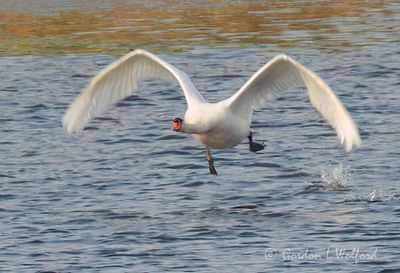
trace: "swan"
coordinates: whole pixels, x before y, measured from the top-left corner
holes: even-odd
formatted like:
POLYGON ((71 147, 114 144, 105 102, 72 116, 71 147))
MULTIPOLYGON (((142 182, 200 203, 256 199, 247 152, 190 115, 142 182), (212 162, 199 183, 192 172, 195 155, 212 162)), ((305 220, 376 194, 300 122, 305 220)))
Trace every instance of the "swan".
POLYGON ((144 79, 164 79, 178 82, 186 99, 187 105, 187 110, 183 118, 173 118, 171 130, 192 135, 199 142, 204 144, 210 173, 217 175, 210 149, 225 149, 234 147, 247 137, 249 141, 249 151, 256 152, 264 149, 264 143, 254 142, 250 128, 253 108, 264 106, 269 99, 274 97, 297 86, 305 86, 311 103, 321 114, 327 122, 336 132, 337 136, 347 152, 361 144, 358 128, 345 108, 329 86, 316 74, 298 62, 284 54, 279 54, 261 68, 234 94, 225 100, 215 103, 208 103, 198 91, 186 73, 157 56, 140 48, 130 52, 102 70, 93 78, 89 84, 70 106, 63 117, 63 126, 68 134, 73 134, 82 131, 88 122, 93 118, 115 103, 135 93, 138 81, 144 79))

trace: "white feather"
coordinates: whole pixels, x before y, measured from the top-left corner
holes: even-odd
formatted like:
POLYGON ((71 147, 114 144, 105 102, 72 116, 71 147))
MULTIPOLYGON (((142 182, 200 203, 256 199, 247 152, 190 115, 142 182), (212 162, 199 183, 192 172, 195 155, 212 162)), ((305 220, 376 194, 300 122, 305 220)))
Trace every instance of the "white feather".
POLYGON ((92 118, 98 115, 106 109, 121 100, 133 94, 137 88, 138 81, 144 79, 163 79, 176 81, 180 84, 189 105, 206 101, 204 99, 194 86, 186 74, 160 58, 144 50, 136 50, 129 53, 105 68, 96 75, 82 93, 71 105, 63 118, 63 125, 68 133, 75 133, 81 131, 92 118))
POLYGON ((233 111, 241 115, 250 115, 253 107, 258 107, 265 106, 267 100, 276 96, 281 95, 297 86, 305 86, 312 104, 335 130, 340 141, 345 147, 346 151, 350 151, 354 147, 358 147, 361 143, 358 128, 345 108, 327 84, 313 72, 284 54, 280 54, 274 58, 260 69, 240 88, 238 92, 226 101, 233 111))

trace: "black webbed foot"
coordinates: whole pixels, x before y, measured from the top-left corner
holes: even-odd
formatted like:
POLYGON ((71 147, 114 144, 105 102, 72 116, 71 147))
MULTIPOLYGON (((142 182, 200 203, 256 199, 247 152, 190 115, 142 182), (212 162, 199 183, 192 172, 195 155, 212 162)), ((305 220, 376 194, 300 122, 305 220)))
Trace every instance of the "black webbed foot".
POLYGON ((250 151, 252 152, 256 152, 264 149, 266 145, 262 142, 261 143, 253 142, 250 145, 250 151))
POLYGON ((250 133, 248 137, 249 141, 249 150, 252 152, 256 152, 264 149, 266 145, 265 146, 264 142, 258 143, 259 142, 254 142, 252 139, 252 133, 250 130, 250 133))

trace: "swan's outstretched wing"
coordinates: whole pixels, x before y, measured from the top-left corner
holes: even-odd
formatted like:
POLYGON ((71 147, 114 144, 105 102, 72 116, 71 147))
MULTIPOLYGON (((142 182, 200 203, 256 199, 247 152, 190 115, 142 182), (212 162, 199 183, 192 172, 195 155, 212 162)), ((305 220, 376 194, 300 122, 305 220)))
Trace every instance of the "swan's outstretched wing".
POLYGON ((228 99, 233 111, 245 115, 251 111, 252 107, 262 107, 268 99, 291 89, 297 86, 305 86, 308 92, 309 98, 312 104, 335 130, 341 142, 345 147, 346 151, 350 151, 354 147, 358 147, 361 143, 358 128, 345 108, 327 84, 313 72, 284 54, 280 54, 265 65, 250 78, 238 92, 228 99))
POLYGON ((189 106, 205 100, 195 87, 187 75, 167 62, 152 54, 143 50, 136 50, 129 53, 110 65, 103 69, 99 74, 94 77, 90 83, 77 99, 73 102, 63 117, 63 125, 68 133, 73 133, 81 131, 89 121, 92 118, 99 114, 108 107, 125 98, 133 94, 137 87, 137 82, 142 79, 159 79, 176 80, 180 85, 183 91, 189 106))

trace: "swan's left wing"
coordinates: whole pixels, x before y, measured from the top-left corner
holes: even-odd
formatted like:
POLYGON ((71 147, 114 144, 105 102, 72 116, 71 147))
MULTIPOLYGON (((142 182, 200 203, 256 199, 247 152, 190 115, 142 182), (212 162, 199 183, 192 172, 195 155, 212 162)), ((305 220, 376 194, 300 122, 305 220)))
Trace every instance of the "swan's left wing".
POLYGON ((265 65, 251 77, 239 91, 227 100, 230 105, 232 110, 242 114, 249 113, 253 107, 259 107, 264 106, 266 101, 270 98, 274 97, 297 86, 305 86, 308 92, 309 98, 312 104, 335 130, 341 143, 345 146, 346 151, 350 151, 354 147, 360 146, 361 142, 357 126, 343 105, 327 84, 318 76, 313 72, 307 68, 284 54, 280 54, 265 65))
POLYGON ((127 54, 98 73, 77 99, 73 102, 63 117, 63 125, 68 133, 73 133, 81 131, 90 120, 117 102, 135 93, 138 81, 145 79, 162 79, 174 81, 179 83, 185 96, 188 106, 195 105, 205 101, 186 74, 182 71, 162 59, 147 51, 138 49, 127 54))

